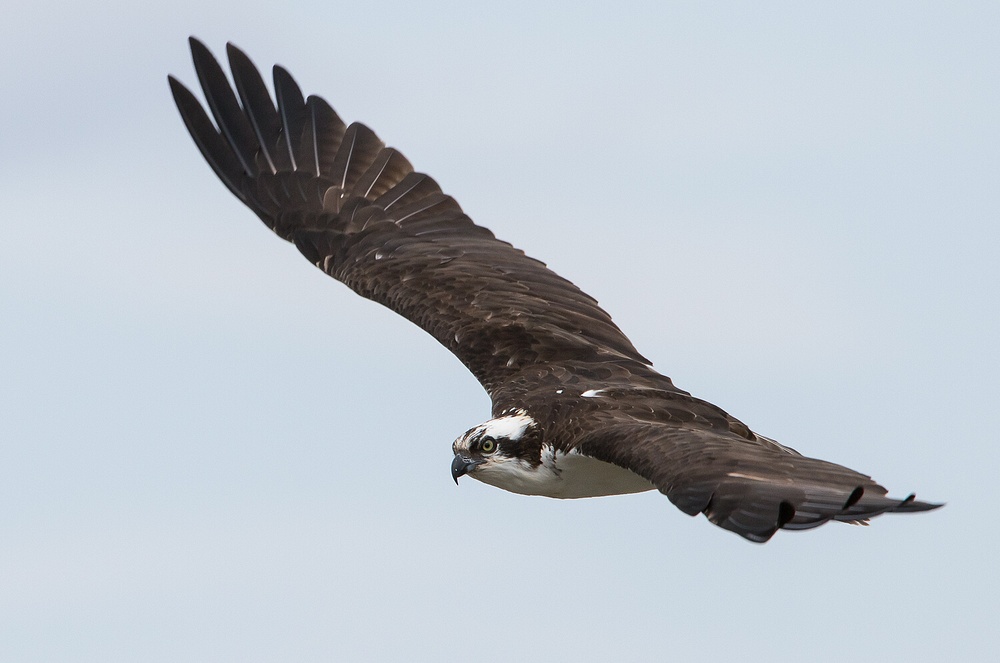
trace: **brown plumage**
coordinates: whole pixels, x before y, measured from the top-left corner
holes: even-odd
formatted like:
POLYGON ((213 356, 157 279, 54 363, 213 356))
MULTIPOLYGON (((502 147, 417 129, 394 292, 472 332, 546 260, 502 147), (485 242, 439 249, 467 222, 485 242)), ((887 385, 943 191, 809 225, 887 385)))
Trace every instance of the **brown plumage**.
POLYGON ((503 440, 502 452, 537 467, 543 446, 562 453, 573 452, 629 470, 649 481, 687 514, 705 513, 712 522, 754 541, 766 541, 778 528, 807 529, 831 520, 861 521, 884 512, 923 511, 940 505, 887 497, 885 489, 864 475, 838 465, 806 457, 758 434, 719 408, 675 387, 669 378, 655 371, 595 300, 539 262, 474 224, 428 175, 416 172, 398 151, 386 147, 365 124, 346 125, 324 100, 313 95, 305 99, 291 76, 278 65, 274 69, 275 105, 251 60, 232 44, 227 47, 236 93, 206 46, 191 38, 194 62, 214 123, 190 91, 170 76, 173 96, 190 133, 218 177, 279 236, 290 241, 315 265, 363 296, 387 306, 431 334, 462 361, 490 393, 496 418, 511 412, 527 413, 537 424, 523 440, 503 440))

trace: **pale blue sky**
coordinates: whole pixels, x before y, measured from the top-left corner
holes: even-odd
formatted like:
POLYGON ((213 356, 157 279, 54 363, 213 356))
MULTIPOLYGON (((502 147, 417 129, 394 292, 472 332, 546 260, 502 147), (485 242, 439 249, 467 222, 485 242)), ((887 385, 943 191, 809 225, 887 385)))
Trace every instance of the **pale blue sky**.
POLYGON ((1000 325, 1000 44, 1000 6, 993 2, 679 3, 301 3, 24 3, 0 25, 0 175, 5 213, 0 276, 0 661, 608 661, 986 660, 997 652, 996 430, 1000 325), (595 295, 645 355, 678 384, 798 450, 869 472, 896 493, 949 502, 933 515, 879 518, 870 528, 830 525, 810 533, 782 533, 762 548, 682 513, 657 494, 567 502, 517 496, 449 476, 451 440, 489 415, 488 398, 458 361, 412 325, 327 278, 271 234, 216 179, 185 132, 167 91, 166 73, 196 83, 185 39, 193 33, 219 54, 232 39, 266 71, 276 60, 350 120, 363 120, 455 196, 472 217, 595 295))

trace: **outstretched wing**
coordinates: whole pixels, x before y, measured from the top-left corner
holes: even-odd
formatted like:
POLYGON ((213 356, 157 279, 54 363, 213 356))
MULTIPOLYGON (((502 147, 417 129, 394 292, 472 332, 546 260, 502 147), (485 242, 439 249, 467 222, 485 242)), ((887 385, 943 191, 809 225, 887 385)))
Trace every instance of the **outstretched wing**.
POLYGON ((927 511, 942 505, 916 501, 913 494, 904 499, 888 497, 886 489, 865 475, 833 463, 803 456, 768 439, 747 432, 732 430, 723 422, 707 425, 633 421, 610 424, 582 438, 575 448, 579 453, 628 469, 650 481, 682 511, 692 516, 702 512, 713 523, 755 542, 767 542, 778 529, 800 530, 817 527, 831 520, 860 523, 883 513, 927 511))
POLYGON ((667 388, 670 380, 656 374, 595 300, 524 253, 495 238, 489 230, 474 224, 428 175, 417 173, 398 151, 386 147, 365 124, 345 125, 326 101, 313 95, 305 99, 291 76, 282 67, 274 66, 275 106, 258 71, 244 53, 230 44, 227 49, 236 90, 235 94, 219 64, 201 42, 190 39, 194 63, 214 123, 191 92, 171 76, 169 82, 182 118, 205 158, 222 181, 278 235, 294 243, 310 261, 363 296, 383 304, 420 326, 455 354, 496 399, 499 387, 521 370, 539 364, 614 362, 659 378, 667 388))

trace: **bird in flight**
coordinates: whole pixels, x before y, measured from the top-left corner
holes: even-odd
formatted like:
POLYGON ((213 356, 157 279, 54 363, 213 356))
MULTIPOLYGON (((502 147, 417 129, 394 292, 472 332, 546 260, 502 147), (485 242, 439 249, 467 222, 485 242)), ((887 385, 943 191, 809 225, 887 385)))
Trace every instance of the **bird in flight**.
POLYGON ((692 516, 703 513, 709 521, 754 542, 767 542, 778 529, 807 530, 833 520, 860 524, 879 514, 928 511, 942 505, 888 496, 887 490, 868 476, 836 464, 805 456, 756 432, 715 405, 696 398, 656 371, 590 295, 472 221, 430 176, 416 171, 401 153, 384 145, 364 123, 346 125, 322 97, 304 97, 291 75, 281 66, 273 67, 274 102, 253 62, 231 43, 226 47, 235 90, 205 44, 190 38, 193 61, 211 117, 183 83, 167 77, 183 121, 206 160, 224 184, 276 234, 292 243, 309 261, 362 296, 386 306, 422 328, 457 356, 485 388, 492 400, 492 418, 464 433, 453 444, 452 477, 466 476, 515 493, 562 498, 581 498, 659 490, 680 510, 692 516))

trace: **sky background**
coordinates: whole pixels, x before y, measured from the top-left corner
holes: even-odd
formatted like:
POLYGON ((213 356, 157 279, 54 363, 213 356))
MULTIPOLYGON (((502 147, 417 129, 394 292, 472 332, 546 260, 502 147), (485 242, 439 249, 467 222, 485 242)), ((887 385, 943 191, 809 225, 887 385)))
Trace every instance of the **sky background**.
POLYGON ((20 2, 0 23, 0 192, 0 661, 700 661, 989 660, 999 648, 996 506, 1000 275, 1000 5, 994 2, 676 3, 180 2, 20 2), (265 72, 277 61, 348 120, 362 120, 456 197, 470 216, 595 295, 642 352, 678 384, 792 448, 872 474, 894 493, 949 503, 931 515, 882 517, 866 528, 834 524, 756 545, 680 512, 658 493, 567 502, 514 495, 468 480, 456 489, 449 475, 452 439, 489 416, 489 399, 455 358, 411 324, 326 277, 270 233, 218 182, 186 133, 169 95, 166 74, 197 84, 185 39, 193 33, 222 55, 227 39, 239 44, 265 72))

